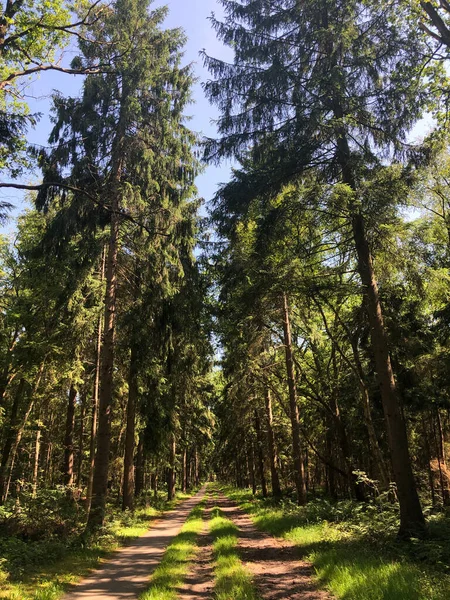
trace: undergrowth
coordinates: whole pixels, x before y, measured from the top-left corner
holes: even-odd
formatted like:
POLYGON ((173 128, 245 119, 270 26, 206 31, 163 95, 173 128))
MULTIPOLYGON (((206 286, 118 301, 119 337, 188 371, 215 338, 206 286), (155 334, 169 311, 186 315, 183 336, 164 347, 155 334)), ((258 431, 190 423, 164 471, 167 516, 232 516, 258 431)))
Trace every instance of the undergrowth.
POLYGON ((215 563, 214 569, 215 581, 215 592, 214 596, 216 600, 258 600, 259 597, 253 585, 252 579, 250 575, 243 566, 237 554, 237 545, 238 541, 237 532, 237 528, 232 521, 223 517, 219 508, 215 507, 212 511, 210 526, 210 530, 213 540, 213 552, 215 563))
POLYGON ((324 499, 312 501, 302 508, 287 499, 279 501, 252 496, 250 492, 227 488, 224 492, 250 514, 257 528, 291 541, 297 545, 302 556, 310 560, 314 565, 319 582, 338 598, 348 600, 448 600, 450 596, 450 517, 444 514, 427 514, 429 536, 424 540, 400 541, 397 537, 399 518, 397 506, 387 502, 359 503, 352 501, 331 502, 324 499))

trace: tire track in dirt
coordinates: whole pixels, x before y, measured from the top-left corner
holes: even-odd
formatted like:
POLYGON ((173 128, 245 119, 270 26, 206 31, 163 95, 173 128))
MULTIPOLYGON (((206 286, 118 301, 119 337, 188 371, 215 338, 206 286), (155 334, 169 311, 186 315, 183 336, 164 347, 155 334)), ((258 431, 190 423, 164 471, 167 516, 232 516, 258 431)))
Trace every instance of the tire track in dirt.
POLYGON ((239 540, 238 547, 241 560, 253 576, 258 591, 264 600, 333 600, 333 596, 327 591, 318 589, 317 584, 314 579, 315 572, 312 564, 298 558, 298 548, 290 542, 273 537, 257 529, 254 525, 249 516, 240 509, 229 499, 221 495, 217 504, 223 512, 224 516, 232 520, 239 529, 239 540))

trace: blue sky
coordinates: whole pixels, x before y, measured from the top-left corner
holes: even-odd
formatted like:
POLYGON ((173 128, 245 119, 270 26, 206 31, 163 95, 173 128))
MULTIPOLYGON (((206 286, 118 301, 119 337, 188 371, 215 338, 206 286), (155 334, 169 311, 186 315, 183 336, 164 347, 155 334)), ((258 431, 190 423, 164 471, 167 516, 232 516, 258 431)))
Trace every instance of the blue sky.
MULTIPOLYGON (((193 88, 193 97, 194 103, 188 107, 187 112, 192 118, 189 125, 193 130, 207 136, 214 136, 216 132, 212 122, 217 115, 216 109, 210 105, 204 96, 201 83, 208 78, 208 73, 203 66, 198 53, 204 48, 209 55, 226 59, 231 59, 231 51, 223 46, 217 39, 208 19, 213 11, 219 18, 223 14, 221 6, 214 0, 170 0, 166 1, 154 0, 153 6, 169 5, 169 15, 165 23, 166 28, 182 27, 189 38, 185 49, 185 63, 194 63, 194 70, 199 80, 193 88)), ((47 72, 34 81, 27 90, 29 104, 33 112, 40 112, 44 114, 35 130, 30 131, 29 139, 32 143, 46 145, 50 127, 48 116, 50 102, 49 98, 53 90, 58 90, 67 95, 77 95, 81 85, 81 77, 47 72)), ((219 183, 227 181, 230 169, 229 163, 218 167, 208 166, 203 174, 198 177, 197 183, 200 195, 207 201, 211 199, 219 183)), ((23 193, 9 190, 0 190, 0 198, 14 204, 16 208, 12 214, 16 215, 24 208, 23 193)), ((28 174, 21 179, 23 183, 36 182, 40 173, 28 174)), ((64 62, 70 62, 70 57, 75 53, 75 49, 66 49, 64 62)), ((3 230, 6 233, 14 231, 14 222, 12 219, 3 230)))

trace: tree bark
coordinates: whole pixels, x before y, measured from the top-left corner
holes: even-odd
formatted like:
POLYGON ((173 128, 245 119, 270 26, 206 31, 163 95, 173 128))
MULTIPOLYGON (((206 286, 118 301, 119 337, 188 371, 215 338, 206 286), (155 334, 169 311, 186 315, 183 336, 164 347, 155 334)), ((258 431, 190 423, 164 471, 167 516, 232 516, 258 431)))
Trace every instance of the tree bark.
POLYGON ((261 432, 261 426, 260 421, 259 414, 257 409, 255 409, 254 414, 255 429, 256 435, 257 451, 258 463, 259 477, 261 485, 262 494, 265 499, 267 496, 267 486, 266 482, 264 465, 263 442, 261 432))
POLYGON ((111 229, 106 264, 105 319, 104 317, 105 328, 101 356, 99 404, 97 441, 92 489, 92 497, 87 525, 87 529, 94 529, 102 526, 104 521, 108 482, 109 458, 111 438, 111 423, 113 404, 114 381, 113 377, 115 341, 116 307, 117 277, 117 265, 119 238, 119 219, 117 213, 119 203, 116 191, 111 218, 111 229))
POLYGON ((306 503, 306 493, 303 458, 301 444, 299 424, 299 414, 297 400, 295 376, 290 324, 288 299, 285 292, 282 297, 285 356, 289 393, 289 403, 293 453, 294 475, 295 486, 297 493, 297 501, 300 506, 306 503))
MULTIPOLYGON (((100 314, 98 319, 97 328, 97 335, 95 361, 95 370, 93 392, 91 415, 91 425, 89 455, 89 471, 87 493, 87 504, 86 509, 89 514, 92 500, 92 495, 95 461, 95 456, 97 436, 98 422, 99 397, 100 381, 101 356, 103 327, 103 321, 104 315, 100 314)), ((105 274, 106 250, 103 246, 101 261, 100 276, 100 280, 103 284, 105 274)))
POLYGON ((275 436, 273 429, 273 424, 272 401, 269 387, 265 384, 264 388, 265 400, 265 408, 267 432, 271 477, 272 495, 275 497, 281 497, 281 490, 277 464, 278 460, 277 450, 275 436))
POLYGON ((123 475, 123 491, 122 510, 133 510, 134 506, 134 460, 135 438, 136 410, 138 395, 138 376, 137 353, 136 347, 134 344, 131 350, 128 387, 129 386, 127 409, 127 416, 125 440, 124 472, 123 475))
POLYGON ((172 432, 170 436, 169 461, 168 476, 167 480, 168 492, 168 500, 170 501, 174 499, 175 495, 175 471, 176 449, 176 442, 175 433, 172 432))
POLYGON ((186 448, 184 448, 182 454, 182 469, 181 478, 182 492, 185 493, 187 488, 186 482, 187 478, 187 452, 186 448))
POLYGON ((19 383, 18 387, 14 396, 13 404, 11 408, 11 413, 9 419, 9 423, 2 452, 0 464, 0 505, 4 503, 6 487, 8 476, 8 468, 11 452, 17 432, 18 423, 19 419, 18 416, 19 407, 25 386, 25 380, 22 378, 19 383))
POLYGON ((33 467, 32 492, 33 497, 36 497, 38 485, 39 469, 39 462, 40 452, 41 442, 40 444, 41 438, 41 427, 39 423, 36 432, 35 445, 35 449, 33 467))
POLYGON ((135 496, 138 497, 144 489, 144 478, 145 462, 144 445, 143 438, 143 434, 141 431, 139 438, 136 456, 136 462, 135 485, 135 496))
POLYGON ((77 391, 73 383, 71 384, 68 396, 68 400, 66 418, 66 423, 64 445, 64 463, 63 467, 64 483, 67 486, 73 486, 74 470, 74 441, 75 419, 75 412, 77 391))
POLYGON ((80 419, 79 425, 78 446, 77 474, 76 477, 76 484, 77 488, 80 488, 83 468, 84 442, 85 423, 86 401, 87 401, 86 394, 86 389, 84 386, 80 397, 81 402, 80 419))

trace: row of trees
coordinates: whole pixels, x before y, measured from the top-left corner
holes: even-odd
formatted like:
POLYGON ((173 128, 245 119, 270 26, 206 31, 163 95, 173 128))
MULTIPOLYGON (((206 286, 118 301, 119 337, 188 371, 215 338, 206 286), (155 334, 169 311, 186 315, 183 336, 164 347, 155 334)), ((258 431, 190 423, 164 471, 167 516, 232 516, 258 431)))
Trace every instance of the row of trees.
POLYGON ((414 470, 429 473, 432 494, 436 494, 432 462, 437 466, 443 498, 448 499, 445 460, 448 401, 442 367, 447 351, 448 247, 440 245, 448 231, 448 184, 446 178, 446 99, 448 91, 445 72, 447 3, 368 2, 328 0, 318 1, 224 0, 225 20, 212 22, 220 39, 234 48, 233 64, 203 55, 214 78, 203 86, 209 99, 220 107, 219 140, 207 140, 206 153, 210 161, 232 156, 240 162, 231 180, 218 191, 212 217, 224 245, 216 256, 221 286, 221 331, 225 349, 226 407, 244 416, 230 432, 230 420, 221 428, 224 469, 229 462, 230 445, 243 448, 235 465, 238 481, 254 453, 264 489, 264 449, 272 477, 273 493, 279 494, 280 465, 284 478, 295 483, 298 502, 305 503, 307 487, 326 484, 332 496, 352 489, 356 497, 363 498, 362 480, 376 480, 383 490, 393 480, 400 507, 400 535, 423 532, 424 520, 414 470), (415 146, 408 140, 409 131, 427 111, 433 113, 440 128, 422 146, 415 146), (430 212, 411 223, 400 214, 413 197, 430 212), (246 452, 250 426, 258 451, 246 452), (267 437, 261 439, 263 415, 267 437), (273 418, 272 398, 278 406, 273 418))
POLYGON ((194 179, 200 167, 194 149, 198 142, 183 118, 193 79, 191 68, 181 66, 182 32, 161 30, 165 11, 134 0, 76 5, 77 17, 57 0, 40 5, 7 1, 0 24, 1 74, 1 167, 14 178, 32 159, 38 159, 44 182, 30 187, 11 181, 0 185, 33 189, 35 208, 21 218, 16 246, 3 249, 1 406, 2 419, 0 487, 2 502, 10 493, 10 481, 26 480, 34 486, 76 482, 87 489, 88 529, 103 524, 108 488, 120 490, 124 508, 133 506, 133 492, 142 490, 143 474, 166 475, 170 498, 173 494, 177 461, 183 487, 200 477, 198 466, 210 458, 212 426, 217 419, 215 467, 220 476, 256 486, 257 471, 264 494, 269 472, 274 496, 293 484, 298 502, 305 503, 309 491, 326 488, 331 497, 350 494, 363 500, 371 489, 392 489, 399 499, 402 535, 421 534, 425 526, 419 493, 430 492, 433 502, 449 500, 445 447, 448 435, 447 354, 449 252, 446 59, 449 46, 449 3, 355 0, 223 0, 225 21, 211 20, 219 38, 235 51, 233 64, 203 55, 213 78, 204 84, 205 93, 219 108, 218 139, 205 140, 206 161, 234 158, 238 163, 230 182, 220 187, 212 208, 213 252, 207 252, 209 272, 195 263, 193 251, 201 229, 194 179), (24 133, 32 118, 22 100, 21 81, 35 72, 53 69, 84 75, 80 97, 55 96, 50 149, 38 152, 26 146, 24 133), (433 116, 437 128, 423 144, 411 144, 410 131, 426 114, 433 116), (80 54, 69 67, 55 61, 56 50, 75 34, 80 54), (221 338, 223 374, 211 370, 211 329, 221 338), (213 324, 209 315, 207 279, 212 279, 213 324))
MULTIPOLYGON (((213 393, 208 318, 202 302, 206 281, 193 254, 199 227, 199 202, 193 180, 200 167, 194 153, 195 136, 185 125, 184 113, 193 79, 191 68, 181 64, 184 36, 180 30, 162 30, 166 8, 149 11, 148 3, 131 0, 119 0, 111 5, 97 3, 83 9, 87 15, 76 23, 79 51, 69 70, 85 74, 80 97, 55 96, 49 149, 37 156, 43 173, 43 184, 22 187, 36 189, 35 206, 19 219, 18 235, 13 248, 4 247, 2 292, 1 399, 2 414, 0 497, 4 503, 11 492, 11 482, 25 482, 34 488, 62 483, 81 489, 89 509, 88 530, 104 523, 107 496, 110 488, 122 496, 122 508, 132 508, 134 496, 162 476, 167 482, 169 500, 174 495, 176 469, 181 488, 198 483, 209 446, 213 421, 207 401, 213 393)), ((54 27, 53 32, 69 30, 72 26, 54 27)))

